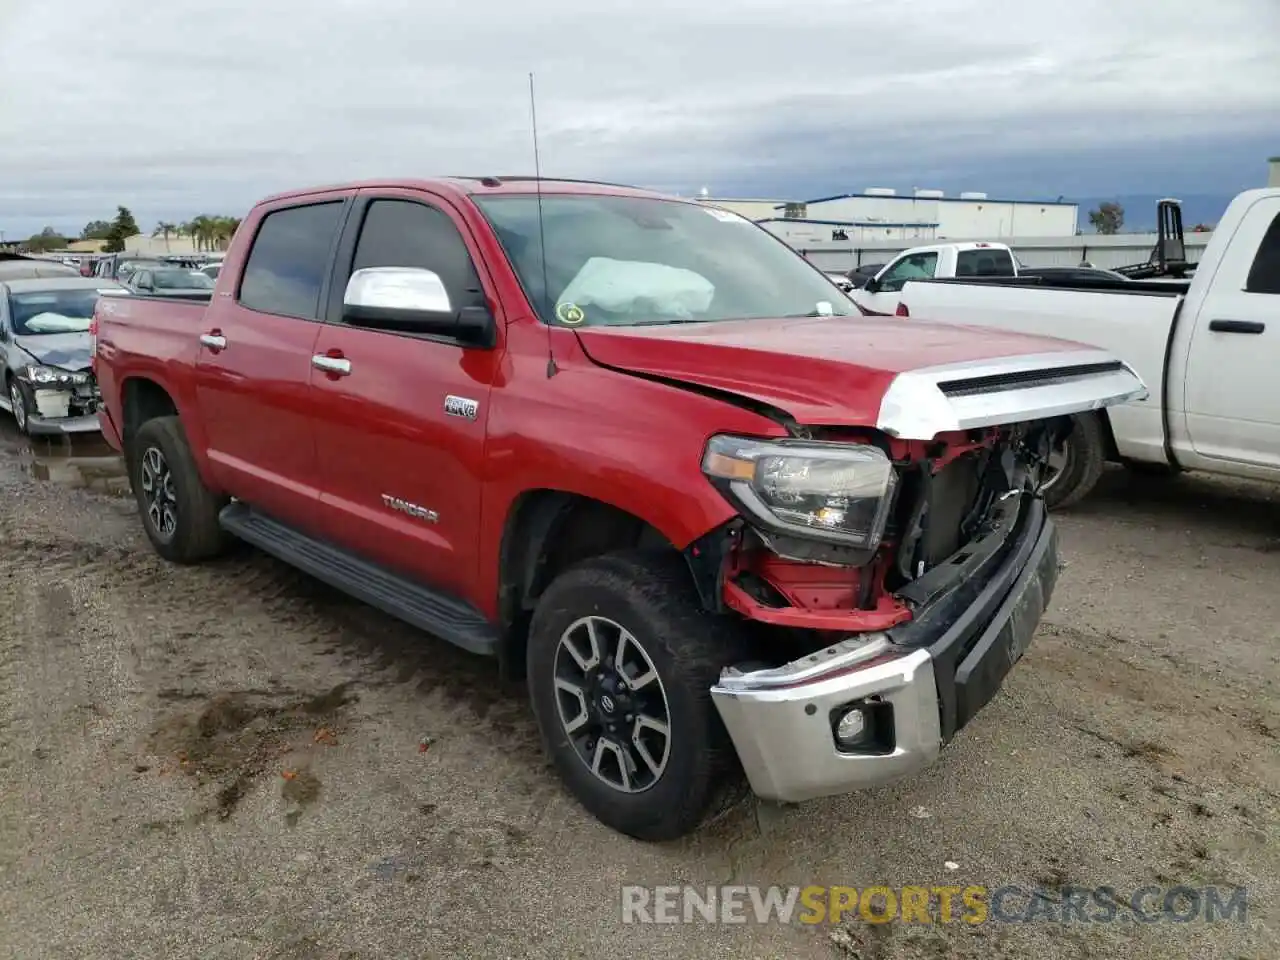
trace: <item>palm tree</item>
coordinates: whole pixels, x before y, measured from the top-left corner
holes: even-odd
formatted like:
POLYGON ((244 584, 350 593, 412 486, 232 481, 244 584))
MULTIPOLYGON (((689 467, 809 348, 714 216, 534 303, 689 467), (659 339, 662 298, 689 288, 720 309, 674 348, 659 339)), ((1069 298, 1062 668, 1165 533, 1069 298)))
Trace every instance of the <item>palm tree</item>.
POLYGON ((180 235, 186 235, 192 239, 196 252, 217 250, 224 251, 228 248, 241 222, 240 218, 221 215, 200 214, 172 229, 180 235))
POLYGON ((228 216, 212 217, 214 237, 218 248, 224 251, 228 248, 240 224, 240 219, 228 216))
POLYGON ((178 233, 178 228, 175 224, 167 222, 159 222, 153 232, 152 237, 163 236, 166 252, 169 252, 169 240, 170 236, 178 233))
POLYGON ((214 240, 213 219, 209 215, 201 214, 191 220, 190 225, 197 252, 207 249, 214 250, 214 240))

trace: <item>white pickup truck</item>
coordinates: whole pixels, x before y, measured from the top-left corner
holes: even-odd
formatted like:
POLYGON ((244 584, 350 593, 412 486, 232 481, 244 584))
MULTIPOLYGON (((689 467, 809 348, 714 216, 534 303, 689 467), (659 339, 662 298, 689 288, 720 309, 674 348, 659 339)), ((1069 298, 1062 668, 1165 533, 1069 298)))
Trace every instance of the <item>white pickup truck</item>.
POLYGON ((1078 501, 1093 488, 1107 460, 1150 471, 1198 470, 1241 477, 1280 480, 1280 188, 1249 190, 1233 199, 1188 281, 1094 281, 1087 284, 1060 284, 1043 277, 986 280, 927 280, 906 282, 891 313, 901 316, 1054 336, 1104 348, 1131 365, 1150 389, 1148 398, 1075 417, 1075 428, 1057 454, 1045 494, 1049 504, 1062 506, 1078 501))
POLYGON ((907 282, 917 279, 983 277, 1016 277, 1019 273, 1019 264, 1009 247, 999 242, 953 242, 911 248, 898 255, 862 286, 851 291, 848 295, 867 313, 893 314, 899 300, 899 293, 907 282))

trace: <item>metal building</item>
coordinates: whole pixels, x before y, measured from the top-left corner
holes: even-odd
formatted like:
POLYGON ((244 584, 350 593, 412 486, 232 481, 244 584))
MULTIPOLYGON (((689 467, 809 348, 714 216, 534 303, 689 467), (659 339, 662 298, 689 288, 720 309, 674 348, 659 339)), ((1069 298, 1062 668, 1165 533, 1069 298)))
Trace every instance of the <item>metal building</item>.
POLYGON ((866 241, 970 239, 976 237, 991 239, 1022 237, 1072 237, 1078 232, 1078 204, 1062 200, 1025 200, 993 199, 984 193, 966 192, 950 197, 940 190, 919 189, 905 195, 888 188, 870 188, 859 194, 843 194, 804 201, 774 201, 766 213, 767 200, 718 199, 705 196, 699 199, 730 209, 759 222, 786 239, 801 241, 843 239, 866 241))
MULTIPOLYGON (((949 198, 942 190, 918 190, 903 196, 888 188, 871 188, 860 194, 845 194, 804 201, 802 211, 796 211, 796 204, 788 205, 806 219, 886 223, 886 231, 893 230, 888 224, 936 224, 936 239, 968 238, 978 236, 993 239, 1023 236, 1074 236, 1078 228, 1078 204, 1061 200, 1027 200, 993 199, 985 193, 967 192, 949 198)), ((881 235, 889 240, 890 232, 881 235)))

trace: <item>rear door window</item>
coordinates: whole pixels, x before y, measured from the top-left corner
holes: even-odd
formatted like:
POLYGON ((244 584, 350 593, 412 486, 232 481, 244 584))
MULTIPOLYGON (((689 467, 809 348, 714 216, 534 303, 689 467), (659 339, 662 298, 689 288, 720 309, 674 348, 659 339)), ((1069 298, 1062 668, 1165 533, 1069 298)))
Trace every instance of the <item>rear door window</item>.
POLYGON ((1245 289, 1247 293, 1280 294, 1280 215, 1276 215, 1263 238, 1255 257, 1248 276, 1245 289))
POLYGON ((260 226, 247 259, 240 285, 238 301, 243 307, 259 312, 311 320, 317 318, 321 291, 329 269, 333 246, 341 224, 344 202, 340 200, 276 210, 266 215, 260 226))
POLYGON ((986 248, 960 251, 957 256, 956 276, 960 277, 965 276, 991 276, 1010 277, 1015 275, 1015 266, 1012 255, 1007 250, 986 248))

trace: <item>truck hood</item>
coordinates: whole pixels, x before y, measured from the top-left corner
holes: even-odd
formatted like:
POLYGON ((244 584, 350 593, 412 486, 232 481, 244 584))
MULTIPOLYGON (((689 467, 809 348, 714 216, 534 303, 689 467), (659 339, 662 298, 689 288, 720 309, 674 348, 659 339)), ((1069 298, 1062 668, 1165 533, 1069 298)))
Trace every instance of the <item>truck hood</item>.
POLYGON ((74 332, 19 336, 14 339, 15 344, 34 359, 37 363, 73 372, 87 371, 91 364, 91 336, 86 332, 74 332))
POLYGON ((781 410, 803 425, 875 426, 899 437, 929 439, 942 430, 971 428, 1089 410, 1145 395, 1145 386, 1130 368, 1109 354, 1074 342, 970 326, 866 317, 773 319, 622 327, 594 327, 575 330, 585 351, 594 362, 626 372, 727 392, 781 410))

